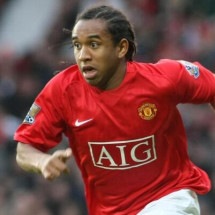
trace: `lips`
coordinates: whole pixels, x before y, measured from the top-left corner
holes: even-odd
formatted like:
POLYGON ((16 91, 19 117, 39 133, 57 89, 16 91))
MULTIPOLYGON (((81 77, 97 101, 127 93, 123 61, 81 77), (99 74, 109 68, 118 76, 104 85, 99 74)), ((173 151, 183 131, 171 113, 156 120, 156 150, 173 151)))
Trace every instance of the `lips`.
POLYGON ((83 66, 82 69, 83 75, 85 79, 91 79, 95 78, 95 77, 97 73, 96 69, 94 67, 90 66, 83 66))

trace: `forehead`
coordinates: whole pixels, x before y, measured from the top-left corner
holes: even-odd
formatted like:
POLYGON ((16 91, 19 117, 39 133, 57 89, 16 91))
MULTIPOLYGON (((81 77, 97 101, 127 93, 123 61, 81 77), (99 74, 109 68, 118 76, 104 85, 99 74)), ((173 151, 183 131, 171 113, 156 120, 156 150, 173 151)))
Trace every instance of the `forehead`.
POLYGON ((88 37, 92 35, 96 35, 100 37, 103 36, 110 36, 110 33, 108 33, 107 26, 106 22, 104 20, 98 19, 93 19, 91 20, 79 20, 74 27, 72 33, 72 38, 88 37))

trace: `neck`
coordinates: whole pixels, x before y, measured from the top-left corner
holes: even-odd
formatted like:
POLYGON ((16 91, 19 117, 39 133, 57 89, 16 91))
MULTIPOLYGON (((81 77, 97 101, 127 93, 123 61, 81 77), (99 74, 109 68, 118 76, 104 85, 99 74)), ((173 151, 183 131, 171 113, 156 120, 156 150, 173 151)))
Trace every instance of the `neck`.
POLYGON ((126 70, 126 65, 127 65, 126 61, 121 61, 117 68, 110 79, 109 80, 109 81, 104 85, 99 89, 105 90, 109 90, 114 89, 118 87, 119 87, 123 80, 125 76, 126 70))

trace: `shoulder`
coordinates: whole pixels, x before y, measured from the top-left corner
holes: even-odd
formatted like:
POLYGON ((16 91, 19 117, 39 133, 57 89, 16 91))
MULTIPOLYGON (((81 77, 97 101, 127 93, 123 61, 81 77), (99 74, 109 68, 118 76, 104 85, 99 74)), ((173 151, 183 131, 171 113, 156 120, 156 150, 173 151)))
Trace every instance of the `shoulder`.
POLYGON ((75 63, 75 65, 72 65, 59 72, 53 77, 51 81, 55 81, 58 82, 62 81, 66 83, 70 83, 72 81, 77 81, 81 79, 81 75, 78 67, 75 63))
POLYGON ((182 69, 182 65, 179 61, 166 59, 162 59, 157 62, 153 63, 135 62, 129 62, 128 65, 128 71, 130 72, 134 72, 138 73, 142 76, 160 77, 162 76, 163 78, 167 77, 173 73, 178 72, 182 69))
POLYGON ((70 85, 73 83, 78 82, 82 82, 83 80, 82 76, 77 65, 71 65, 71 66, 59 72, 47 83, 46 88, 49 87, 51 87, 65 89, 70 85))
POLYGON ((77 65, 73 65, 57 73, 54 77, 50 79, 39 94, 39 95, 48 96, 54 96, 59 95, 60 98, 65 92, 66 92, 69 87, 77 83, 82 84, 83 84, 84 80, 79 70, 77 65))
POLYGON ((167 59, 162 59, 154 63, 140 62, 134 61, 132 62, 128 62, 128 66, 130 71, 140 71, 149 72, 159 73, 159 71, 161 71, 166 70, 171 68, 174 69, 180 69, 181 65, 180 61, 167 59))
POLYGON ((132 70, 135 74, 135 77, 138 77, 138 80, 143 81, 144 81, 144 85, 146 83, 151 85, 157 89, 166 89, 167 91, 171 89, 175 90, 175 89, 177 85, 180 81, 183 76, 183 75, 185 68, 181 62, 176 60, 164 59, 162 59, 154 63, 150 63, 132 62, 129 66, 129 71, 132 72, 132 70))
POLYGON ((162 59, 156 63, 156 66, 164 73, 170 76, 176 76, 180 75, 184 73, 188 76, 193 76, 194 78, 198 78, 200 74, 200 69, 202 69, 203 68, 201 64, 198 62, 191 62, 183 60, 176 60, 162 59))
POLYGON ((196 79, 199 75, 199 72, 202 67, 198 62, 190 62, 182 60, 181 60, 162 59, 154 63, 143 63, 135 62, 131 63, 130 67, 133 68, 130 70, 137 71, 144 76, 151 75, 155 77, 158 76, 169 79, 179 78, 183 74, 192 76, 196 79))

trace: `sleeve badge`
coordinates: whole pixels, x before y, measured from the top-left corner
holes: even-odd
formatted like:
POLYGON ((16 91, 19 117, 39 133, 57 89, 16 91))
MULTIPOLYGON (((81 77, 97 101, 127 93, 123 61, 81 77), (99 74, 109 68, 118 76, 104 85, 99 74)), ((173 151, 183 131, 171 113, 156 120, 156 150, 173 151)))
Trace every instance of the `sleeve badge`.
POLYGON ((188 73, 196 79, 200 76, 199 67, 196 65, 190 62, 181 60, 182 61, 179 61, 185 68, 188 73))
POLYGON ((23 122, 23 123, 28 124, 33 124, 35 122, 35 118, 37 114, 38 114, 41 109, 40 106, 39 106, 35 103, 33 103, 23 122))

